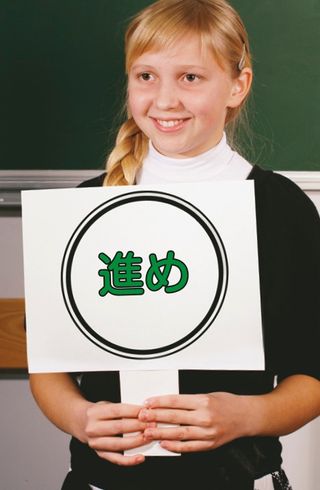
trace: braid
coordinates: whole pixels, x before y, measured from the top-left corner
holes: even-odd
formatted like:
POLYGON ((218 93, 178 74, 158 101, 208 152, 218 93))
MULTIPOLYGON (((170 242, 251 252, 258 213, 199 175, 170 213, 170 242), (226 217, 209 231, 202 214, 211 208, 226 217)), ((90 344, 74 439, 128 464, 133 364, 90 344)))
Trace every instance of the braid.
POLYGON ((130 118, 122 124, 118 133, 115 146, 109 156, 107 163, 107 175, 104 182, 104 185, 133 185, 134 183, 137 172, 141 166, 148 147, 148 140, 147 138, 136 124, 133 118, 130 118))

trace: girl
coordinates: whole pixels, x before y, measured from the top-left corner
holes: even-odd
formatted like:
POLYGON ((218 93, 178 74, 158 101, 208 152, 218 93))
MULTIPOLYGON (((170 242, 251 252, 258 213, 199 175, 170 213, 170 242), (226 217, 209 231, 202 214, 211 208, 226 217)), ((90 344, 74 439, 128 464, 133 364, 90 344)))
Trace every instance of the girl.
POLYGON ((256 479, 273 474, 275 488, 290 488, 281 467, 281 446, 277 437, 292 432, 319 415, 320 387, 317 361, 319 314, 316 304, 318 300, 320 231, 317 212, 309 200, 293 183, 282 177, 253 166, 233 150, 237 125, 243 116, 252 81, 251 57, 246 31, 239 16, 225 0, 159 0, 145 9, 132 20, 126 35, 126 68, 128 79, 127 119, 120 129, 115 146, 107 161, 107 173, 82 185, 91 186, 254 179, 255 185, 262 308, 266 370, 262 372, 183 371, 179 373, 180 395, 154 396, 143 407, 120 403, 118 374, 113 372, 84 373, 79 387, 67 373, 31 375, 31 388, 40 407, 53 423, 73 436, 71 444, 71 470, 62 489, 120 489, 171 488, 178 482, 179 488, 190 489, 202 481, 215 490, 252 490, 256 479), (122 451, 140 446, 153 439, 160 440, 163 447, 182 454, 180 458, 164 457, 125 456, 122 451), (176 427, 160 428, 157 423, 177 423, 176 427))

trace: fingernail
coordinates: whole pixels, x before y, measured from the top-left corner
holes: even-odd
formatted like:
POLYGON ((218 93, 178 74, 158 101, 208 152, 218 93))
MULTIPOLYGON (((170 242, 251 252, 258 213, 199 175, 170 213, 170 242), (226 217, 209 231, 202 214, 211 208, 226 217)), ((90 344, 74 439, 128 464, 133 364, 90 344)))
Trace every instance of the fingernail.
POLYGON ((149 398, 148 400, 147 398, 144 402, 144 406, 148 407, 152 405, 153 399, 154 398, 149 398))
POLYGON ((147 429, 144 431, 144 435, 146 439, 151 439, 153 436, 153 431, 149 429, 147 429))
POLYGON ((147 420, 148 411, 146 409, 142 409, 140 412, 140 419, 145 420, 147 420))

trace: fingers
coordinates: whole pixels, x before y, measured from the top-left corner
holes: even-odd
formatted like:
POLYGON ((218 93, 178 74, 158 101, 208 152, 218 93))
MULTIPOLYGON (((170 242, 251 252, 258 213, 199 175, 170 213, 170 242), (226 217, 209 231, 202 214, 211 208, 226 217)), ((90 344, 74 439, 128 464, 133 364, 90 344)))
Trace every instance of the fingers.
POLYGON ((130 404, 103 402, 98 402, 91 406, 87 411, 87 417, 85 431, 89 447, 95 451, 101 458, 122 466, 131 466, 143 463, 146 458, 141 454, 132 455, 128 456, 121 453, 124 451, 140 447, 147 443, 143 433, 147 427, 151 428, 157 425, 153 422, 145 422, 138 419, 138 415, 143 407, 130 404))
POLYGON ((137 418, 140 411, 142 407, 137 405, 118 403, 100 402, 93 405, 88 409, 87 414, 88 418, 92 418, 104 420, 109 419, 111 420, 121 418, 137 418))
POLYGON ((190 425, 208 428, 212 426, 214 411, 214 401, 211 395, 206 394, 204 395, 170 395, 158 397, 153 397, 146 402, 146 407, 141 410, 139 414, 139 420, 147 422, 155 422, 171 424, 175 425, 179 424, 184 425, 190 425))
POLYGON ((138 454, 131 456, 124 455, 122 452, 130 449, 134 449, 141 446, 146 443, 145 437, 141 434, 135 436, 117 437, 101 437, 89 439, 88 444, 98 455, 101 458, 110 461, 111 463, 123 466, 132 466, 140 464, 144 462, 145 458, 142 454, 138 454))
POLYGON ((147 428, 144 432, 144 436, 147 441, 154 440, 162 440, 185 441, 196 440, 209 441, 214 439, 215 435, 214 430, 209 431, 205 429, 195 426, 179 426, 177 427, 167 427, 147 428))
POLYGON ((143 455, 125 456, 121 454, 117 453, 102 451, 97 451, 98 456, 103 459, 107 460, 112 463, 115 464, 122 466, 134 466, 142 463, 145 461, 145 457, 143 455))
POLYGON ((146 400, 144 404, 146 408, 155 408, 155 407, 159 408, 163 407, 164 408, 173 408, 190 410, 195 409, 198 407, 202 397, 206 397, 206 395, 165 395, 163 396, 153 397, 146 400))
POLYGON ((181 453, 194 452, 207 451, 215 448, 216 447, 213 441, 205 441, 187 441, 186 442, 180 441, 162 441, 160 444, 163 448, 173 452, 181 453))
POLYGON ((157 440, 162 441, 161 446, 173 452, 183 452, 202 451, 213 449, 216 445, 217 436, 216 425, 214 422, 215 414, 215 408, 214 401, 211 395, 206 394, 204 395, 170 395, 158 397, 153 397, 145 403, 146 408, 142 409, 139 414, 139 420, 151 423, 151 421, 158 423, 156 427, 147 427, 144 433, 147 440, 157 440), (169 427, 164 427, 160 424, 169 424, 169 427))
POLYGON ((114 436, 136 432, 142 432, 146 427, 146 423, 138 419, 138 414, 142 407, 136 405, 117 403, 100 402, 90 407, 87 411, 87 418, 85 432, 88 438, 94 438, 108 436, 114 436))
POLYGON ((92 438, 100 436, 114 436, 136 432, 140 432, 144 431, 148 424, 137 419, 117 419, 115 420, 106 420, 108 421, 100 420, 96 421, 96 420, 89 421, 86 428, 86 432, 87 436, 92 438))
POLYGON ((139 415, 139 420, 142 422, 158 422, 172 424, 183 424, 192 425, 196 423, 194 411, 190 411, 175 409, 142 409, 139 415))
POLYGON ((97 452, 99 451, 108 452, 120 452, 139 447, 146 443, 146 440, 142 434, 138 434, 140 435, 121 437, 103 437, 93 438, 88 441, 88 445, 97 452))

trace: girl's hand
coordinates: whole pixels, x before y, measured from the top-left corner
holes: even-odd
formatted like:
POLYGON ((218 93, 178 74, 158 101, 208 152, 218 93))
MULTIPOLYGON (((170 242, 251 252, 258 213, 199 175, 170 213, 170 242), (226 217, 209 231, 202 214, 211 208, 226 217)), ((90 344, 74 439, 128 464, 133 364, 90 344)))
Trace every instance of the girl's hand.
POLYGON ((211 450, 232 440, 249 434, 250 423, 249 406, 249 397, 220 392, 222 393, 191 395, 173 395, 154 397, 146 401, 145 406, 139 413, 139 421, 144 422, 151 422, 171 424, 176 424, 176 427, 160 427, 146 428, 144 433, 147 440, 160 440, 162 447, 174 452, 187 452, 211 450))
POLYGON ((142 463, 145 459, 143 455, 125 456, 121 453, 126 450, 141 446, 146 443, 143 432, 146 428, 151 425, 138 419, 138 415, 142 407, 128 404, 103 402, 98 402, 90 405, 86 412, 86 418, 84 431, 85 435, 84 438, 87 443, 100 457, 118 465, 129 466, 136 465, 142 463), (126 434, 131 434, 124 437, 120 437, 126 434))

